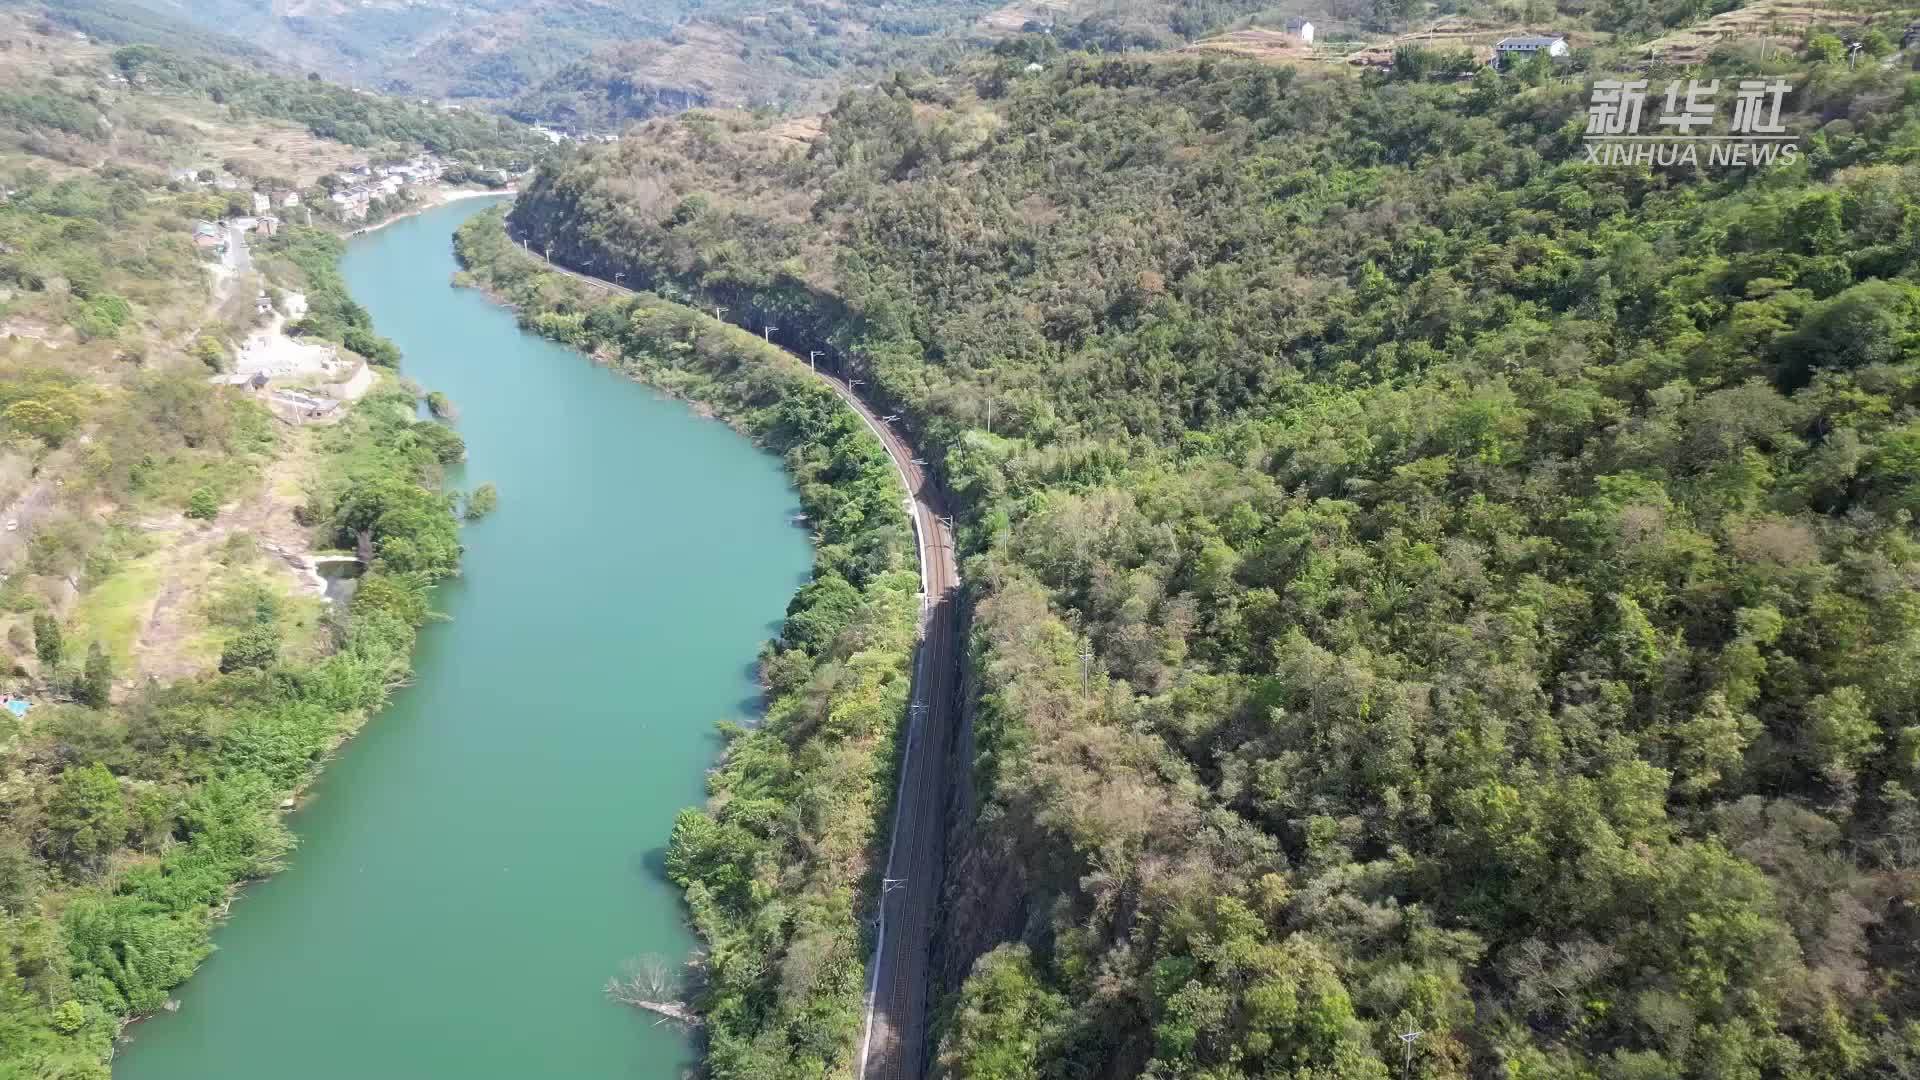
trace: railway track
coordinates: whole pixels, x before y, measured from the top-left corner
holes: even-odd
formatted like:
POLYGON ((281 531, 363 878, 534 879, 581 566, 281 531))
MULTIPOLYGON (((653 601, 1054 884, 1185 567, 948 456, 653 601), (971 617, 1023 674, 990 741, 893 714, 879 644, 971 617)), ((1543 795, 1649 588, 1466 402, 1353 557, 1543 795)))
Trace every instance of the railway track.
MULTIPOLYGON (((921 638, 916 652, 910 711, 905 723, 892 830, 876 908, 874 953, 869 962, 866 1011, 859 1039, 855 1069, 858 1080, 919 1080, 927 1070, 931 947, 943 875, 949 761, 957 719, 957 682, 961 659, 957 607, 959 577, 950 517, 943 498, 928 476, 915 450, 838 375, 813 369, 861 418, 884 447, 902 482, 914 532, 921 577, 921 638)), ((556 263, 528 249, 527 253, 557 271, 612 292, 631 295, 637 291, 556 263)), ((798 351, 780 346, 798 359, 806 360, 798 351)))

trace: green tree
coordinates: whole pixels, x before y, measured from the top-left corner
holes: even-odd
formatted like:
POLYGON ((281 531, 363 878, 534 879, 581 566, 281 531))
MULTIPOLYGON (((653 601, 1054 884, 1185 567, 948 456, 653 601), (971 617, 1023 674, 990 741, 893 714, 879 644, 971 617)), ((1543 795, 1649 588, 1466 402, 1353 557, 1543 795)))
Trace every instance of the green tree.
POLYGON ((14 402, 0 414, 11 428, 40 437, 52 445, 59 445, 78 423, 76 417, 66 410, 37 400, 28 399, 14 402))
POLYGON ((1471 100, 1476 110, 1483 113, 1495 108, 1505 98, 1505 86, 1499 73, 1491 65, 1482 65, 1475 71, 1471 85, 1471 100))
POLYGON ((62 660, 64 649, 64 639, 58 620, 50 614, 40 613, 34 616, 33 621, 36 654, 43 666, 50 669, 57 666, 62 660))
POLYGON ((1900 360, 1914 344, 1911 338, 1920 316, 1920 289, 1908 283, 1876 280, 1859 283, 1811 309, 1797 330, 1783 341, 1782 383, 1789 387, 1802 386, 1819 368, 1848 369, 1900 360))
POLYGON ((54 858, 77 870, 92 870, 124 842, 127 828, 126 808, 119 781, 102 765, 96 763, 69 769, 62 774, 45 813, 50 852, 54 858))
POLYGON ((498 506, 498 494, 496 486, 489 482, 480 485, 467 497, 464 514, 467 520, 479 520, 492 512, 498 506))
POLYGON ((1817 192, 1802 199, 1795 205, 1789 215, 1790 244, 1806 254, 1819 255, 1837 251, 1846 242, 1840 197, 1832 192, 1817 192))
POLYGON ((228 641, 221 652, 218 669, 223 673, 269 668, 277 659, 281 645, 281 636, 277 627, 270 623, 260 622, 245 629, 228 641))
POLYGON ((1846 44, 1838 37, 1832 34, 1823 33, 1814 35, 1807 40, 1802 55, 1812 62, 1826 64, 1836 64, 1844 62, 1846 58, 1846 44))
POLYGON ((391 341, 356 326, 345 331, 342 342, 347 348, 379 366, 396 367, 401 358, 399 349, 391 341))
POLYGON ((109 704, 112 685, 112 661, 96 640, 89 646, 80 680, 76 688, 75 697, 83 703, 95 708, 104 708, 109 704))
POLYGON ((209 521, 217 517, 220 507, 218 496, 209 486, 196 487, 191 493, 185 513, 188 518, 209 521))
POLYGON ((1026 945, 1005 945, 977 960, 961 991, 952 1021, 940 1045, 940 1067, 946 1075, 974 1080, 1038 1080, 1048 1074, 1044 1058, 1061 1034, 1061 1020, 1067 1011, 1064 999, 1039 980, 1026 945))
POLYGON ((55 1007, 52 1014, 52 1023, 56 1030, 69 1035, 77 1034, 86 1023, 87 1011, 84 1005, 76 1000, 69 999, 55 1007))
POLYGON ((354 478, 340 499, 334 516, 336 542, 356 546, 363 534, 371 544, 376 558, 393 571, 421 571, 436 577, 452 573, 458 564, 459 548, 456 525, 443 498, 407 480, 389 475, 362 475, 354 478))
POLYGON ((411 431, 411 437, 429 452, 434 460, 441 464, 454 464, 464 459, 466 452, 464 440, 452 429, 441 424, 428 422, 414 425, 411 431))
POLYGON ((70 320, 84 338, 113 338, 132 319, 131 305, 123 298, 109 294, 100 294, 88 300, 80 306, 70 320))
POLYGON ((45 874, 29 845, 11 831, 0 831, 0 912, 17 916, 28 910, 38 897, 45 883, 45 874))
POLYGON ((225 369, 227 354, 225 346, 216 338, 209 335, 203 335, 196 339, 193 349, 194 355, 211 370, 217 372, 225 369))
POLYGON ((1840 686, 1815 698, 1809 705, 1811 723, 1808 732, 1816 766, 1828 775, 1840 779, 1851 779, 1879 744, 1880 729, 1868 710, 1865 694, 1855 686, 1840 686))

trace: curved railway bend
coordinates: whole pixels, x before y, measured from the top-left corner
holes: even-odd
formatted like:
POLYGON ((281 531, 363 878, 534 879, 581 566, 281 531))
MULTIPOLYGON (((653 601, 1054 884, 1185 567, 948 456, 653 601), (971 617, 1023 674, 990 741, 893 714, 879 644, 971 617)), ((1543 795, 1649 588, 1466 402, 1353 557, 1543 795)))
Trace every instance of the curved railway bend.
MULTIPOLYGON (((922 580, 922 619, 892 827, 878 908, 874 956, 870 959, 866 1015, 859 1037, 857 1080, 919 1080, 926 1073, 931 949, 942 885, 950 755, 958 719, 958 679, 962 645, 957 615, 959 578, 951 522, 943 496, 929 478, 916 451, 838 376, 816 368, 813 373, 830 385, 868 425, 887 451, 908 493, 922 580)), ((543 258, 555 270, 607 290, 630 295, 636 291, 543 258)), ((780 346, 803 361, 800 352, 780 346)))

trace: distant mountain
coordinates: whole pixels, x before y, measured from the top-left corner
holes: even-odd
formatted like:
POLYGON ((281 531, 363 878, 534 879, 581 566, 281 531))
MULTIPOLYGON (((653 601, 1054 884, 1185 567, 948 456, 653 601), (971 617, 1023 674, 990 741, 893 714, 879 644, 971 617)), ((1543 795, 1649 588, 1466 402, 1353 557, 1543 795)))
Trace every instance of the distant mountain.
MULTIPOLYGON (((1040 31, 1071 47, 1115 51, 1176 48, 1193 38, 1262 16, 1273 22, 1302 10, 1297 0, 1276 5, 1267 0, 862 0, 746 4, 732 0, 702 0, 697 11, 663 35, 609 45, 562 67, 513 99, 505 110, 518 119, 592 131, 616 129, 624 122, 701 104, 807 110, 826 108, 848 87, 879 81, 902 68, 944 69, 968 52, 1024 32, 1040 31)), ((1363 4, 1363 0, 1311 0, 1315 19, 1327 4, 1363 4)))
POLYGON ((272 63, 271 54, 248 41, 202 27, 176 14, 141 7, 132 0, 61 0, 57 5, 21 0, 0 0, 0 8, 36 13, 57 25, 86 34, 97 41, 115 45, 150 44, 185 54, 241 61, 260 66, 272 63))
POLYGON ((991 39, 998 31, 985 21, 997 6, 987 2, 855 2, 836 7, 759 5, 752 10, 722 0, 658 37, 609 45, 561 68, 512 100, 506 110, 518 119, 587 130, 613 130, 623 122, 699 105, 768 106, 783 108, 826 107, 849 81, 874 81, 896 66, 925 64, 991 39))
POLYGON ((698 105, 810 107, 828 104, 849 84, 874 81, 897 67, 939 67, 968 48, 1025 29, 1056 28, 1068 41, 1108 49, 1169 46, 1269 8, 1264 0, 1015 0, 691 0, 82 0, 88 3, 132 3, 179 22, 236 37, 290 65, 339 81, 397 94, 470 99, 495 105, 521 119, 587 130, 608 130, 630 120, 698 105))
POLYGON ((389 91, 440 97, 504 99, 524 91, 565 64, 610 41, 661 36, 699 5, 698 0, 137 0, 146 7, 257 44, 260 48, 332 79, 389 91))

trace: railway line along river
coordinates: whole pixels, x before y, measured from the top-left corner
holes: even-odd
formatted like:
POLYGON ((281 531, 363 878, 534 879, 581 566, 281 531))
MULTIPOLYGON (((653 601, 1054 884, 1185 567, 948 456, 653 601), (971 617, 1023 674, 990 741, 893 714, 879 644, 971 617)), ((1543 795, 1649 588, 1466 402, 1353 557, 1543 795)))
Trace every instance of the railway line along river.
POLYGON ((452 229, 493 200, 454 202, 353 240, 343 269, 353 294, 404 352, 403 373, 455 402, 470 458, 453 486, 498 485, 501 509, 464 530, 464 578, 438 590, 437 604, 451 619, 423 633, 412 680, 327 770, 292 823, 301 841, 283 874, 248 887, 215 937, 218 950, 176 994, 182 1008, 138 1025, 114 1066, 117 1080, 410 1078, 677 1077, 693 1056, 685 1036, 604 997, 603 987, 628 959, 648 953, 681 959, 695 943, 660 865, 675 811, 702 800, 704 773, 720 748, 713 721, 746 718, 755 705, 751 663, 810 565, 805 535, 789 524, 799 505, 777 462, 726 427, 517 328, 510 313, 450 283, 452 229))

